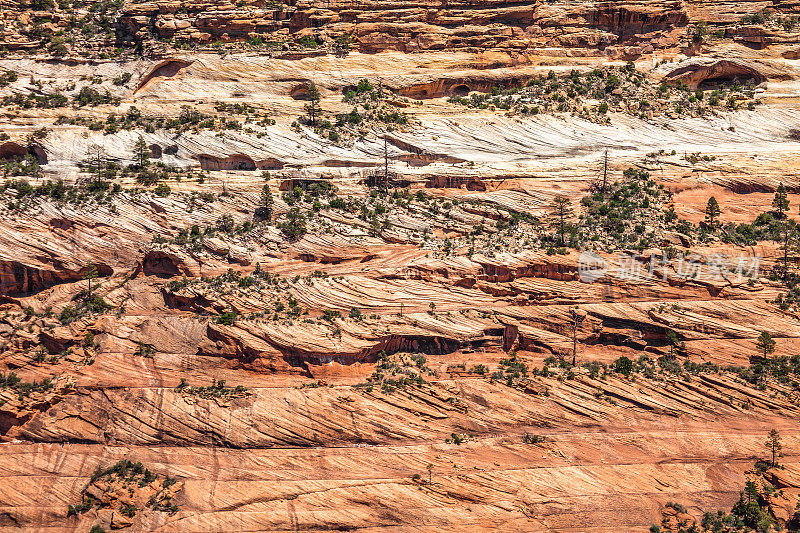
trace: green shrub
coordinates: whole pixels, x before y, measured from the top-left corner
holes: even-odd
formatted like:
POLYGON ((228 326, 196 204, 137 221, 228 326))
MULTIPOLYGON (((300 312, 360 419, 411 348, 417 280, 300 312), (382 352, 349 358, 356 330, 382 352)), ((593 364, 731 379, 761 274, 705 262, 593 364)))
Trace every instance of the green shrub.
POLYGON ((63 308, 59 315, 59 319, 62 324, 67 324, 77 318, 78 314, 77 310, 72 306, 68 305, 63 308))
POLYGON ((228 326, 233 325, 237 317, 236 312, 232 311, 228 311, 217 316, 215 320, 219 324, 228 326))
POLYGON ((128 72, 126 72, 121 75, 113 79, 113 84, 117 86, 121 86, 126 84, 131 78, 132 74, 128 72))
POLYGON ((160 197, 165 197, 171 195, 171 188, 165 183, 159 183, 154 190, 154 194, 160 197))
POLYGON ((138 510, 136 506, 132 504, 123 504, 120 508, 120 512, 124 515, 131 518, 135 516, 137 510, 138 510))
POLYGON ((629 376, 633 370, 634 365, 632 360, 626 356, 622 356, 614 361, 614 367, 615 371, 624 375, 629 376))

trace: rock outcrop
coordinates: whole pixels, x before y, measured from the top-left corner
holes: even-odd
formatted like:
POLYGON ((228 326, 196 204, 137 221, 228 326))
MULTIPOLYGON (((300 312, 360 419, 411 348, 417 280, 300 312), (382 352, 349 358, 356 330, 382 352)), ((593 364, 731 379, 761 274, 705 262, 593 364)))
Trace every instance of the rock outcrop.
MULTIPOLYGON (((533 51, 547 55, 570 56, 603 55, 614 58, 638 57, 654 51, 692 45, 686 41, 690 28, 699 23, 709 23, 714 30, 749 46, 763 47, 778 44, 796 44, 798 35, 795 28, 767 25, 762 18, 753 23, 743 17, 758 15, 766 8, 791 17, 797 7, 790 3, 772 2, 767 4, 687 2, 667 0, 638 0, 621 3, 605 2, 589 4, 541 1, 514 3, 494 1, 449 3, 445 6, 426 2, 362 2, 357 5, 347 2, 328 2, 324 6, 311 1, 266 4, 255 2, 206 2, 186 4, 157 0, 145 2, 135 1, 106 7, 105 15, 113 19, 114 39, 119 43, 133 44, 156 40, 200 45, 221 42, 250 41, 259 45, 279 43, 272 53, 288 58, 313 57, 326 47, 339 53, 352 49, 367 53, 395 50, 407 53, 440 50, 491 50, 526 56, 533 51), (304 49, 290 49, 284 44, 300 42, 304 49)), ((17 50, 36 49, 41 34, 30 27, 31 19, 26 15, 13 19, 25 7, 21 4, 7 9, 8 27, 2 38, 4 47, 17 50)), ((76 22, 55 5, 43 4, 39 12, 51 29, 69 28, 76 22)), ((84 22, 91 21, 96 11, 81 14, 84 22)), ((105 32, 109 21, 100 19, 105 32)))

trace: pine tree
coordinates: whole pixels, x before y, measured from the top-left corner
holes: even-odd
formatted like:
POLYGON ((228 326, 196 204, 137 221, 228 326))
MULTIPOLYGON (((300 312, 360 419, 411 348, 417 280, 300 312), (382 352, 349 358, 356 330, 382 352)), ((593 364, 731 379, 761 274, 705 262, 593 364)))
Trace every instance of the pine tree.
POLYGON ((309 104, 305 106, 309 122, 312 126, 316 126, 318 117, 321 112, 320 106, 321 96, 314 82, 310 82, 308 92, 309 104))
POLYGON ((721 213, 721 210, 717 201, 714 196, 709 198, 706 208, 705 215, 706 215, 705 222, 708 227, 712 229, 714 228, 718 221, 717 219, 721 213))
POLYGON ((670 357, 674 356, 676 351, 681 354, 686 354, 686 349, 685 342, 681 340, 679 336, 672 330, 669 330, 666 336, 667 342, 669 343, 670 353, 670 357))
POLYGON ((90 265, 82 277, 88 281, 88 297, 91 301, 92 295, 92 280, 98 278, 98 273, 96 268, 94 265, 90 265))
POLYGON ((564 196, 558 195, 553 200, 551 204, 552 215, 554 219, 554 225, 557 226, 559 235, 559 242, 561 247, 565 247, 565 240, 564 236, 566 231, 566 227, 569 219, 572 215, 572 209, 570 200, 564 196))
POLYGON ((606 187, 607 189, 608 167, 608 150, 606 150, 604 160, 603 177, 601 189, 601 193, 605 198, 606 187))
POLYGON ((583 321, 587 316, 586 312, 577 307, 569 309, 572 316, 572 323, 573 345, 573 353, 572 366, 576 366, 577 352, 577 331, 583 321))
POLYGON ((134 155, 137 166, 141 169, 146 168, 149 162, 150 150, 147 144, 140 135, 134 147, 134 155))
POLYGON ((763 353, 763 357, 766 359, 768 355, 774 353, 776 344, 774 340, 771 336, 767 331, 762 331, 756 343, 756 347, 763 353))
POLYGON ((789 219, 782 223, 779 227, 781 241, 780 242, 780 249, 783 253, 782 264, 783 262, 783 279, 786 280, 789 273, 788 262, 789 264, 789 254, 797 252, 798 244, 798 228, 796 223, 793 220, 789 219))
POLYGON ((782 183, 780 183, 777 189, 771 206, 777 210, 779 218, 783 218, 785 213, 789 210, 789 202, 786 189, 782 183))
POLYGON ((669 345, 670 351, 670 357, 674 356, 674 350, 678 342, 678 338, 674 331, 670 330, 666 335, 667 341, 669 345))
POLYGON ((258 209, 258 217, 268 222, 271 221, 273 214, 273 197, 268 183, 265 183, 262 188, 260 203, 261 204, 258 209))
POLYGON ((102 171, 105 166, 105 161, 106 155, 103 147, 93 144, 87 148, 87 153, 89 161, 89 165, 95 174, 96 181, 100 180, 102 171))
POLYGON ((781 452, 782 448, 781 437, 776 429, 773 429, 769 432, 767 440, 765 443, 765 447, 770 451, 772 456, 771 465, 773 468, 777 467, 777 458, 783 455, 781 452))
POLYGON ((287 221, 279 225, 279 228, 290 241, 295 241, 301 237, 307 232, 305 216, 301 213, 299 207, 293 207, 287 214, 287 221))

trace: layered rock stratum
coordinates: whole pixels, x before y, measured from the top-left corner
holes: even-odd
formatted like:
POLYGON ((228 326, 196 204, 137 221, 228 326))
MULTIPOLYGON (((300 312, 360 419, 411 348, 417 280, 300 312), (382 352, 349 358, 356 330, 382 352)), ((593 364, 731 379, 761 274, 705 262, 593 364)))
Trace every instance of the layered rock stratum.
POLYGON ((746 496, 773 527, 797 528, 800 380, 796 226, 800 189, 800 6, 793 2, 293 2, 38 2, 6 2, 0 12, 0 459, 0 529, 33 531, 312 531, 626 531, 712 529, 702 514, 730 509, 746 496), (772 428, 780 433, 783 454, 774 465, 764 442, 772 428), (713 195, 722 212, 709 222, 707 205, 713 195))

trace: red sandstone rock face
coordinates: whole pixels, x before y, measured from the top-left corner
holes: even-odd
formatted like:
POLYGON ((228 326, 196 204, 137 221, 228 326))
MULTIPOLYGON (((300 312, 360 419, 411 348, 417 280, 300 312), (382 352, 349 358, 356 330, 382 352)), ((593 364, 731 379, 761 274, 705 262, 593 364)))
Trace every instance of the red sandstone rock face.
MULTIPOLYGON (((183 4, 173 1, 127 2, 116 15, 116 38, 132 42, 156 38, 199 43, 240 41, 256 37, 279 42, 313 34, 330 44, 341 35, 349 35, 356 50, 369 53, 391 50, 414 52, 437 50, 503 50, 527 53, 533 50, 551 50, 554 55, 603 55, 615 58, 637 57, 655 50, 675 47, 683 39, 690 24, 705 21, 722 28, 731 37, 749 45, 764 46, 771 44, 797 42, 797 32, 772 30, 761 26, 736 25, 742 16, 756 12, 765 6, 736 2, 725 4, 715 2, 643 1, 592 4, 535 2, 518 4, 496 1, 477 3, 388 3, 362 2, 355 6, 348 2, 327 3, 324 7, 311 2, 263 5, 256 3, 213 3, 183 4)), ((3 37, 6 46, 21 49, 36 46, 12 30, 3 37)), ((66 23, 67 16, 57 11, 51 17, 54 21, 53 30, 66 23)), ((790 15, 795 7, 778 3, 773 8, 779 13, 790 15)))
MULTIPOLYGON (((367 3, 355 8, 348 4, 332 4, 323 9, 301 3, 269 10, 202 5, 191 6, 186 14, 175 15, 171 4, 148 3, 127 5, 119 21, 125 31, 143 38, 152 27, 163 37, 187 38, 193 40, 240 39, 255 35, 270 35, 283 31, 296 32, 311 30, 329 38, 345 33, 352 35, 359 50, 366 52, 389 50, 416 52, 428 50, 481 49, 501 49, 524 50, 533 45, 557 46, 594 49, 635 47, 659 39, 659 35, 673 32, 675 28, 685 26, 689 20, 684 4, 679 2, 630 3, 625 5, 567 6, 542 3, 509 6, 502 2, 488 2, 483 5, 450 5, 406 4, 389 7, 367 3)), ((661 45, 676 43, 673 36, 661 45)))
MULTIPOLYGON (((3 355, 3 364, 29 382, 57 372, 67 376, 52 389, 18 398, 12 390, 4 392, 0 420, 4 443, 0 461, 16 461, 15 472, 33 468, 29 453, 62 458, 46 468, 47 479, 76 478, 63 493, 43 492, 36 515, 20 502, 41 488, 22 482, 5 510, 19 525, 67 530, 104 522, 126 530, 209 528, 218 523, 257 529, 318 528, 340 523, 352 527, 431 527, 431 517, 407 517, 408 506, 425 504, 441 515, 433 523, 444 529, 467 523, 476 529, 491 529, 489 522, 501 521, 511 530, 591 529, 598 518, 583 507, 639 504, 637 513, 617 511, 609 519, 618 530, 659 521, 662 503, 702 493, 702 506, 729 505, 738 495, 739 478, 760 445, 764 427, 775 425, 787 436, 787 448, 797 441, 791 430, 799 410, 787 389, 758 390, 727 375, 705 375, 691 380, 595 379, 580 367, 572 378, 535 377, 510 387, 470 371, 472 364, 494 363, 512 349, 537 366, 545 355, 570 357, 572 344, 571 307, 578 302, 585 316, 576 332, 582 357, 609 361, 621 355, 666 354, 665 331, 680 331, 692 359, 741 364, 760 328, 767 326, 787 339, 800 337, 798 322, 762 301, 775 295, 774 288, 723 287, 729 297, 711 296, 703 278, 679 288, 662 281, 639 287, 612 278, 605 286, 590 287, 577 280, 577 254, 553 257, 543 253, 437 260, 377 243, 340 251, 336 261, 318 261, 313 240, 293 245, 301 260, 259 264, 289 278, 283 288, 316 315, 324 309, 346 313, 354 303, 374 318, 284 323, 245 317, 228 326, 208 319, 232 308, 242 316, 263 309, 269 287, 170 285, 196 273, 179 270, 191 262, 253 273, 252 268, 224 260, 233 245, 219 239, 205 256, 176 248, 153 251, 138 250, 116 260, 131 267, 132 278, 104 276, 96 294, 120 311, 85 317, 66 326, 50 327, 53 318, 10 316, 3 322, 16 328, 3 355), (157 473, 179 478, 183 491, 172 496, 177 512, 141 510, 130 520, 115 508, 123 495, 116 485, 90 484, 90 490, 106 507, 65 518, 65 503, 77 503, 94 466, 107 467, 125 455, 144 462, 157 473), (352 387, 371 375, 380 351, 424 353, 438 375, 430 384, 394 393, 352 387), (208 385, 212 379, 249 388, 247 395, 203 398, 179 388, 182 379, 192 386, 208 385), (329 270, 335 277, 307 276, 291 281, 306 268, 329 270), (652 494, 653 475, 660 480, 663 494, 643 500, 637 493, 652 494), (547 435, 540 445, 523 444, 524 432, 547 435), (24 349, 45 348, 45 360, 32 362, 24 349), (461 433, 472 436, 462 445, 444 442, 461 433), (290 503, 299 515, 295 520, 280 510, 290 503), (681 309, 664 308, 662 301, 680 301, 681 309), (427 464, 433 464, 430 484, 424 481, 427 464), (378 515, 368 510, 379 504, 389 510, 378 515), (243 510, 264 505, 256 515, 243 510)), ((57 314, 86 283, 61 283, 5 306, 14 313, 30 304, 37 313, 52 305, 57 314)), ((777 515, 786 502, 774 500, 777 515)), ((263 249, 249 252, 255 263, 263 249)))
MULTIPOLYGON (((260 35, 267 37, 314 33, 329 40, 344 34, 351 35, 358 50, 370 53, 391 50, 418 52, 429 50, 501 50, 528 51, 532 48, 566 49, 578 54, 602 54, 612 57, 633 57, 677 45, 691 22, 706 21, 723 25, 734 22, 753 10, 722 5, 711 9, 701 3, 642 1, 642 2, 587 4, 554 4, 542 2, 510 6, 505 2, 435 5, 424 3, 385 6, 366 2, 355 7, 346 3, 328 4, 324 9, 302 3, 267 10, 247 7, 198 5, 189 7, 186 13, 176 14, 171 4, 149 3, 127 5, 120 19, 124 32, 145 39, 153 27, 159 36, 205 42, 212 40, 238 40, 260 35)), ((749 29, 736 27, 730 35, 745 42, 765 44, 796 41, 796 33, 778 33, 756 27, 749 29)))
MULTIPOLYGON (((761 477, 782 491, 769 496, 769 510, 782 524, 791 519, 799 496, 800 396, 790 379, 745 380, 735 369, 757 359, 756 339, 765 330, 776 339, 775 357, 794 357, 800 348, 800 319, 794 306, 783 311, 774 301, 787 291, 774 275, 783 255, 776 241, 741 247, 672 230, 660 232, 644 249, 633 249, 654 224, 637 231, 637 241, 614 244, 641 273, 661 251, 688 255, 705 270, 688 279, 672 263, 639 278, 623 275, 620 255, 595 243, 611 270, 595 284, 582 281, 580 252, 559 253, 530 227, 549 228, 549 206, 556 195, 566 195, 579 213, 609 147, 612 181, 630 167, 649 170, 657 183, 675 192, 668 207, 693 224, 701 223, 709 195, 720 200, 723 223, 747 223, 770 207, 777 184, 787 184, 794 218, 799 187, 793 56, 797 33, 738 22, 763 6, 745 2, 630 2, 618 3, 312 3, 256 5, 233 3, 128 2, 114 19, 120 38, 231 41, 353 35, 355 50, 376 54, 333 57, 327 48, 224 55, 186 50, 154 59, 103 62, 0 60, 21 75, 1 96, 39 89, 30 76, 54 92, 95 77, 124 102, 81 109, 15 109, 0 120, 13 139, 0 145, 0 159, 29 154, 28 135, 45 125, 52 133, 30 145, 48 178, 85 183, 88 142, 103 143, 111 159, 127 165, 140 133, 154 160, 205 171, 169 183, 171 194, 160 196, 128 175, 116 179, 122 190, 106 202, 55 201, 42 194, 27 206, 7 208, 16 195, 5 189, 0 220, 0 374, 0 529, 87 531, 94 525, 126 531, 289 531, 306 530, 429 531, 639 531, 660 523, 669 531, 698 521, 703 512, 732 506, 772 427, 784 436, 785 469, 769 470, 761 477), (651 68, 646 56, 647 82, 680 81, 693 85, 739 75, 763 82, 763 106, 685 119, 665 113, 653 120, 610 110, 611 125, 568 115, 507 116, 498 110, 461 108, 441 97, 522 85, 550 70, 592 69, 604 62, 583 56, 630 57, 679 50, 700 56, 651 68), (383 156, 383 140, 367 130, 367 140, 342 147, 309 127, 291 126, 305 111, 311 79, 318 83, 328 118, 353 109, 340 95, 364 77, 393 91, 391 106, 420 119, 411 126, 383 132, 390 164, 403 180, 397 197, 381 198, 382 218, 362 172, 383 156), (261 130, 95 132, 83 125, 55 124, 61 113, 100 121, 139 106, 144 114, 175 118, 185 105, 208 113, 219 102, 253 105, 279 122, 261 130), (721 255, 760 254, 761 274, 750 282, 708 271, 721 255), (92 476, 123 459, 142 462, 158 479, 175 478, 171 490, 132 478, 99 480, 92 476), (283 196, 309 183, 328 183, 351 207, 340 209, 283 196), (311 231, 291 241, 278 227, 293 205, 301 205, 311 231), (702 19, 726 35, 704 46, 689 46, 686 28, 702 19), (265 182, 272 187, 275 213, 251 226, 265 182), (66 515, 86 494, 101 502, 85 512, 66 515), (613 365, 623 356, 641 366, 629 377, 613 365), (669 500, 685 505, 687 512, 663 510, 669 500), (126 86, 110 81, 125 72, 133 75, 126 86), (691 164, 695 151, 718 158, 691 164), (508 375, 511 364, 527 369, 524 376, 508 375), (528 229, 513 227, 526 214, 528 229), (137 505, 133 518, 122 505, 137 505)), ((8 48, 36 48, 8 28, 0 37, 8 48)), ((5 13, 32 23, 37 17, 15 2, 5 13)), ((56 9, 43 31, 59 31, 67 15, 56 9)), ((792 2, 779 2, 779 14, 798 10, 792 2)))

